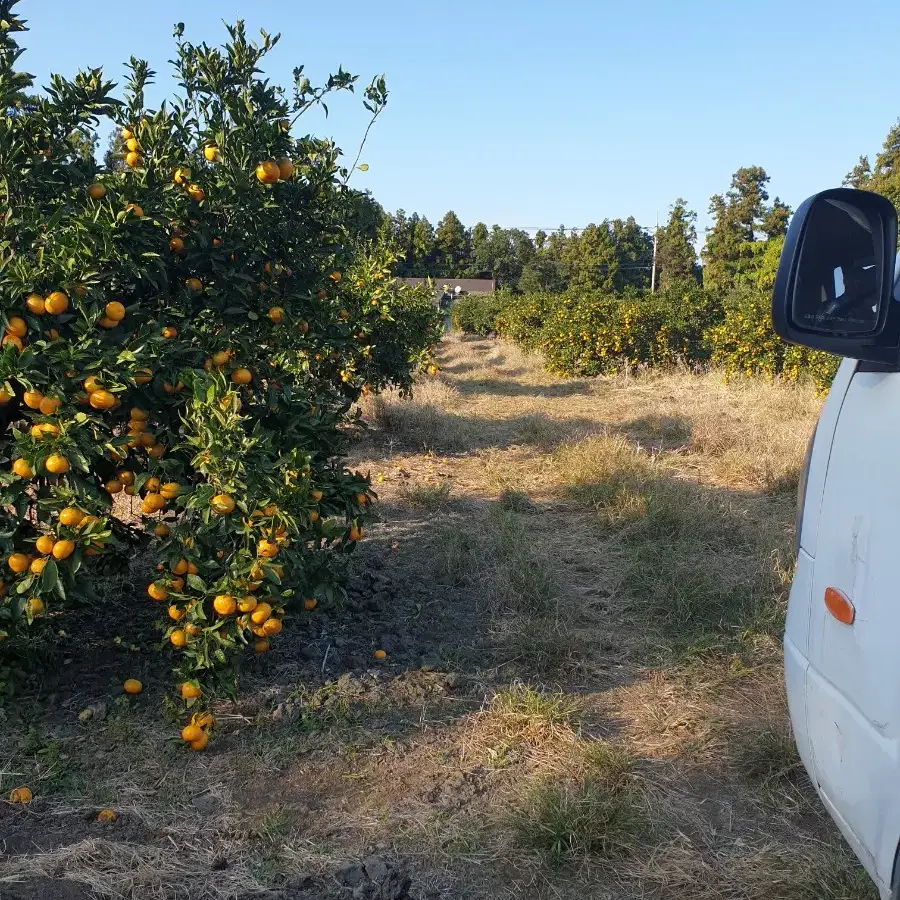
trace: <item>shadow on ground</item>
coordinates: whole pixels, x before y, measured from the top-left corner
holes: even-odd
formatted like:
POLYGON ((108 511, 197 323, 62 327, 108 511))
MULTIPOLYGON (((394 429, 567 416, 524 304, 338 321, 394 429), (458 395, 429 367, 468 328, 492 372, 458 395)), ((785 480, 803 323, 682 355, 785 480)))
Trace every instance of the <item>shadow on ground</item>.
POLYGON ((467 378, 456 383, 457 388, 461 394, 485 394, 504 397, 531 397, 551 399, 565 398, 582 395, 589 396, 595 391, 594 383, 587 381, 577 381, 546 385, 512 382, 494 378, 467 378))

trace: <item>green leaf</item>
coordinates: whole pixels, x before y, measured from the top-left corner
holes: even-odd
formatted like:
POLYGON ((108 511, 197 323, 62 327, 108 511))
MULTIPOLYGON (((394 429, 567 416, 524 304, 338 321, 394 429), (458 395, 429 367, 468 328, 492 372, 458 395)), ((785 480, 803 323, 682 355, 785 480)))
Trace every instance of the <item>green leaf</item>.
POLYGON ((52 233, 53 229, 59 224, 62 219, 65 212, 65 207, 61 204, 46 223, 46 232, 52 233))
POLYGON ((55 589, 59 581, 59 573, 57 564, 55 560, 50 559, 46 564, 41 574, 39 587, 42 592, 49 592, 55 589))
POLYGON ((190 574, 187 577, 187 581, 190 587, 199 592, 206 593, 208 589, 207 584, 198 575, 190 574))

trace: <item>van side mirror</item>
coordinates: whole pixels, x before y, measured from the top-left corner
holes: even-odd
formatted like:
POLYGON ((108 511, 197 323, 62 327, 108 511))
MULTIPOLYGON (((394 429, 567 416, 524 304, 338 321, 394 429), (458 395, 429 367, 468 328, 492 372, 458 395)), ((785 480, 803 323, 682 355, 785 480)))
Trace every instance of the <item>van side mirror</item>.
POLYGON ((893 203, 878 194, 840 187, 817 194, 805 201, 793 217, 786 239, 775 281, 772 312, 775 331, 789 342, 865 361, 900 365, 900 304, 894 300, 894 276, 897 253, 898 219, 893 203))

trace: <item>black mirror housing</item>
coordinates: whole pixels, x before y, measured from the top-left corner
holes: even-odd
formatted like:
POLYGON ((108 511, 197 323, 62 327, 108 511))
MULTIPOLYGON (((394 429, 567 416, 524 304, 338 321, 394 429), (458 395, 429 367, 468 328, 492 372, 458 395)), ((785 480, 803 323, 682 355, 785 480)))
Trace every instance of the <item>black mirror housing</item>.
POLYGON ((772 313, 775 332, 788 342, 864 361, 900 367, 900 304, 894 300, 894 279, 897 254, 898 218, 892 202, 874 193, 841 187, 822 192, 806 200, 795 213, 786 237, 774 287, 772 313))

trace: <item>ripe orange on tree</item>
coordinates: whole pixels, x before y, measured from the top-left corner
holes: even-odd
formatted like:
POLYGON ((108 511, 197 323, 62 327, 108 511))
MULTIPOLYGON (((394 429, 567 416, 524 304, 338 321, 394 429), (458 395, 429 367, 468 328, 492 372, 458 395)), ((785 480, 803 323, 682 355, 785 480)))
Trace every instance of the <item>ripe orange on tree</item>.
POLYGON ((44 398, 42 394, 37 391, 30 390, 23 393, 23 401, 28 408, 38 410, 42 401, 44 398))
POLYGON ((46 460, 44 465, 47 471, 53 474, 64 474, 70 470, 70 465, 68 460, 64 455, 54 453, 50 455, 46 460))
POLYGON ((204 732, 202 728, 195 724, 191 724, 182 729, 181 736, 182 740, 188 743, 192 743, 196 741, 200 741, 204 736, 204 732))
POLYGON ((257 555, 264 558, 273 558, 278 554, 279 550, 278 544, 276 542, 265 539, 260 541, 257 547, 257 555))
POLYGON ((66 507, 59 512, 59 523, 66 526, 76 527, 84 520, 85 514, 79 509, 75 507, 66 507))
POLYGON ((185 630, 181 629, 176 629, 170 634, 169 639, 172 645, 178 648, 186 646, 187 642, 187 636, 185 630))
POLYGON ((76 546, 74 541, 67 539, 63 539, 56 542, 53 547, 51 552, 55 560, 64 560, 69 558, 75 552, 76 546))
POLYGON ((65 292, 57 290, 50 293, 44 301, 45 311, 52 315, 61 315, 69 308, 69 298, 65 292))
POLYGON ((18 459, 13 462, 12 471, 21 478, 26 479, 33 479, 34 473, 30 465, 23 459, 18 459))
POLYGON ((281 175, 280 169, 278 163, 272 160, 267 160, 260 163, 256 169, 256 176, 261 183, 268 184, 274 184, 280 179, 281 175))
POLYGON ((104 390, 97 390, 90 394, 89 404, 95 409, 106 410, 111 408, 116 405, 116 399, 115 395, 108 391, 104 390))
POLYGON ((125 318, 126 312, 125 306, 120 301, 112 301, 106 304, 105 309, 106 317, 114 321, 118 322, 125 318))
POLYGON ((216 612, 221 616, 228 616, 233 614, 237 609, 237 603, 233 597, 229 595, 217 595, 213 602, 213 606, 216 612))
POLYGON ((12 334, 20 338, 24 338, 27 334, 28 329, 26 321, 19 316, 14 315, 9 317, 7 324, 7 331, 12 334))

